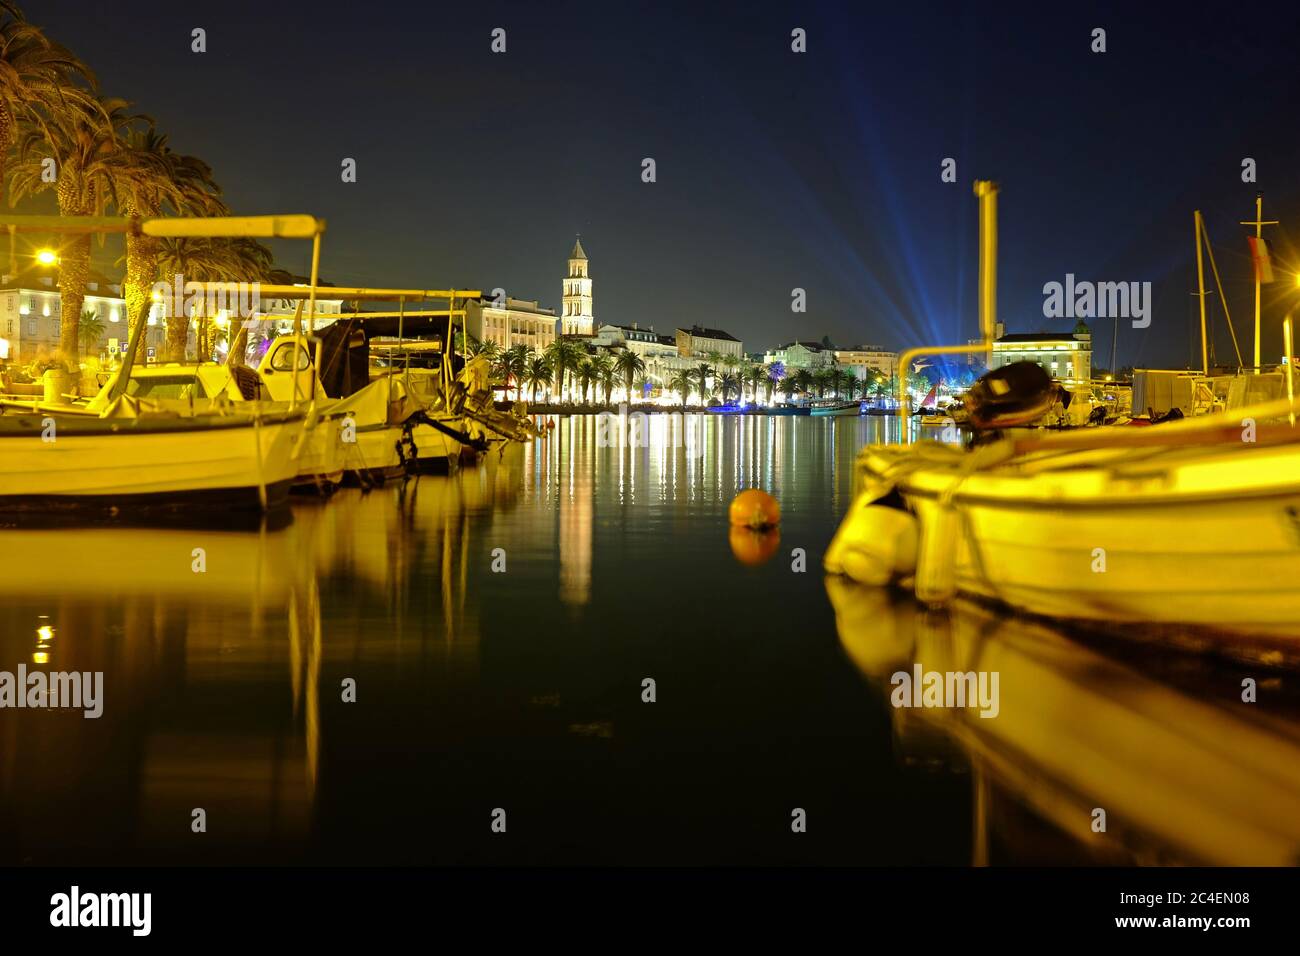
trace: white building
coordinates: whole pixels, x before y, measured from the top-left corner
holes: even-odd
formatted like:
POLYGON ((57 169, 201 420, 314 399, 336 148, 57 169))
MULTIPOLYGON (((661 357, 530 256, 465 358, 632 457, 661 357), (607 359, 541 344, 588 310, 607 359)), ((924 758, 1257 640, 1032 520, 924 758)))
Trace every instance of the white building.
POLYGON ((803 342, 795 341, 766 352, 763 357, 764 364, 781 363, 785 369, 816 369, 833 365, 835 361, 835 353, 816 342, 803 342))
POLYGON ((506 297, 499 306, 494 298, 487 296, 465 302, 465 327, 469 335, 480 342, 493 342, 502 350, 520 346, 542 353, 556 338, 557 319, 554 310, 541 307, 538 301, 506 297))
POLYGON ((1071 383, 1085 383, 1091 381, 1091 332, 1086 323, 1080 320, 1072 333, 1022 333, 1004 334, 993 342, 992 365, 994 369, 1019 361, 1034 362, 1047 371, 1052 378, 1071 383))
POLYGON ((843 368, 848 370, 859 380, 867 380, 880 375, 890 379, 897 374, 898 360, 898 353, 874 346, 865 345, 847 349, 836 349, 833 353, 836 362, 843 368))
POLYGON ((592 281, 588 273, 588 260, 579 238, 575 242, 568 261, 568 273, 563 284, 563 298, 561 319, 563 335, 592 335, 594 328, 592 281))
MULTIPOLYGON (((0 359, 15 364, 28 364, 43 354, 51 355, 59 349, 62 317, 61 298, 57 285, 57 268, 37 269, 0 277, 0 359)), ((124 349, 129 337, 125 303, 119 283, 92 272, 89 277, 82 306, 82 313, 92 312, 101 329, 94 342, 82 340, 82 357, 104 359, 124 349)), ((159 306, 151 306, 144 346, 159 355, 166 336, 159 306)))
POLYGON ((645 365, 645 376, 658 388, 662 389, 678 370, 695 370, 700 363, 698 358, 684 357, 680 354, 674 338, 655 333, 653 327, 641 330, 636 324, 625 326, 606 324, 598 328, 593 344, 613 348, 625 348, 641 357, 645 365))
POLYGON ((744 357, 742 342, 723 330, 705 328, 697 325, 688 330, 679 328, 675 329, 675 341, 679 355, 683 358, 707 358, 710 352, 716 352, 722 355, 730 355, 740 358, 744 357))

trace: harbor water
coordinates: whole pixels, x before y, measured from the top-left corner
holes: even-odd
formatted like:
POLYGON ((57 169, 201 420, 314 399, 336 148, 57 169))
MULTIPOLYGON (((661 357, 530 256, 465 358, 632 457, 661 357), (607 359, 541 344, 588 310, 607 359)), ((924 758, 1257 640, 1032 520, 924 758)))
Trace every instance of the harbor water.
POLYGON ((76 527, 0 529, 0 668, 102 673, 101 714, 41 707, 0 709, 0 861, 7 865, 158 863, 645 864, 909 864, 1295 861, 1300 820, 1300 707, 1292 678, 1124 640, 1084 637, 968 605, 933 613, 900 596, 825 580, 820 557, 850 502, 856 452, 899 426, 886 418, 705 416, 691 429, 672 416, 651 416, 632 438, 592 416, 557 417, 543 438, 449 474, 292 504, 292 520, 259 529, 76 527), (892 676, 918 665, 931 670, 996 670, 1001 677, 998 715, 894 706, 892 676), (765 488, 781 502, 780 536, 730 535, 727 504, 747 487, 765 488), (1242 679, 1257 678, 1268 709, 1242 703, 1242 679))

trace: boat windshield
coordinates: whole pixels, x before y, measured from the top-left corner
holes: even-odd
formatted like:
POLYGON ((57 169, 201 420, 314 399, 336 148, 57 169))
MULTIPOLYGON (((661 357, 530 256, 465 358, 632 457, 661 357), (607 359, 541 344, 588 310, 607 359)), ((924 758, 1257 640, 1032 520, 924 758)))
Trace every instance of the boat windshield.
POLYGON ((127 394, 141 398, 164 399, 178 399, 207 398, 206 393, 196 376, 179 374, 166 376, 150 376, 142 378, 132 378, 128 384, 127 394))

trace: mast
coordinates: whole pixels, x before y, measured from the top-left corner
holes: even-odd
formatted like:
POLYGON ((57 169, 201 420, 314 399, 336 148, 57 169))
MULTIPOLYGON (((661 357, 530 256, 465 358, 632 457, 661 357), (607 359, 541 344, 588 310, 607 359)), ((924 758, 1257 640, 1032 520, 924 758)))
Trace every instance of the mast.
MULTIPOLYGON (((1206 318, 1203 252, 1201 241, 1202 217, 1200 210, 1194 210, 1194 239, 1196 246, 1196 256, 1198 279, 1198 296, 1200 319, 1201 347, 1202 354, 1203 374, 1209 375, 1207 332, 1207 322, 1206 318)), ((1258 333, 1257 331, 1256 345, 1258 351, 1258 333)))
MULTIPOLYGON (((1260 319, 1261 286, 1260 263, 1258 258, 1252 256, 1255 276, 1254 325, 1254 370, 1256 375, 1261 372, 1260 319)), ((1262 249, 1262 226, 1278 224, 1278 221, 1262 221, 1262 190, 1256 194, 1256 216, 1254 221, 1243 221, 1238 224, 1253 225, 1257 242, 1255 250, 1257 257, 1262 249)))

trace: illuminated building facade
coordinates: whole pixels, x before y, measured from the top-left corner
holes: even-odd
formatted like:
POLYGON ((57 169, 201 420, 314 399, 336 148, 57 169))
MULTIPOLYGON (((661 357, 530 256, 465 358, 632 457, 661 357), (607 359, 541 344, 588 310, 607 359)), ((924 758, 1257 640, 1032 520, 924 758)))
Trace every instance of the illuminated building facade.
POLYGON ((1071 333, 1022 333, 1004 334, 994 341, 991 367, 995 369, 1018 361, 1029 361, 1038 364, 1053 378, 1064 382, 1085 383, 1091 380, 1091 333, 1086 323, 1080 320, 1071 333))

